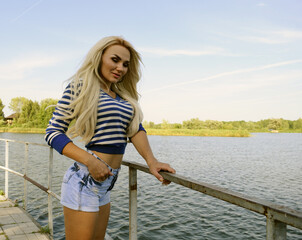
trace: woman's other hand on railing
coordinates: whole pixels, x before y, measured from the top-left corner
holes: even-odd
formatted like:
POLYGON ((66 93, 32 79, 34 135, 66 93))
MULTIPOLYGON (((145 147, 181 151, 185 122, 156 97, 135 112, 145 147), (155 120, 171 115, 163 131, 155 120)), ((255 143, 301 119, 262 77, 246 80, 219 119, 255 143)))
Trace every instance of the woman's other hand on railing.
POLYGON ((157 161, 153 161, 148 164, 150 172, 160 181, 161 181, 163 185, 167 185, 171 183, 170 181, 163 178, 159 173, 161 171, 169 172, 172 173, 176 173, 175 169, 172 168, 169 164, 165 163, 159 162, 156 160, 157 161))

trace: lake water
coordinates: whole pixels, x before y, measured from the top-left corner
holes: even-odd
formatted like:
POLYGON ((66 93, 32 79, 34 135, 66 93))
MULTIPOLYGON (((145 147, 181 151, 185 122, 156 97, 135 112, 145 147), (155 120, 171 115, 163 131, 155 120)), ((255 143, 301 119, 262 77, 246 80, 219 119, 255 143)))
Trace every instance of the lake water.
MULTIPOLYGON (((159 160, 170 163, 176 170, 178 174, 226 188, 241 193, 283 205, 302 212, 302 134, 270 133, 256 133, 248 138, 195 137, 148 136, 154 153, 159 160)), ((266 218, 263 216, 172 183, 168 186, 162 186, 153 176, 138 171, 138 239, 210 239, 265 239, 266 233, 266 218)), ((128 239, 128 168, 123 166, 118 180, 112 193, 112 206, 108 232, 113 239, 128 239)), ((48 156, 48 148, 36 146, 29 146, 30 167, 28 176, 47 186, 48 156)), ((29 184, 29 211, 41 225, 47 225, 47 194, 29 184)), ((60 194, 60 187, 63 174, 72 161, 55 152, 54 157, 54 164, 53 191, 60 194)), ((23 172, 24 145, 16 143, 10 143, 10 168, 23 172)), ((59 202, 54 200, 54 215, 55 239, 64 239, 64 225, 61 206, 59 202)), ((22 200, 23 188, 23 179, 10 173, 9 179, 10 183, 9 194, 12 199, 22 200)), ((43 134, 24 134, 0 133, 0 138, 4 138, 32 142, 44 143, 43 134)), ((130 143, 126 150, 125 159, 141 163, 145 163, 130 143)), ((302 239, 302 231, 288 226, 287 239, 302 239)), ((4 166, 4 142, 0 142, 0 164, 4 166)), ((4 171, 0 170, 0 189, 4 189, 4 171)))

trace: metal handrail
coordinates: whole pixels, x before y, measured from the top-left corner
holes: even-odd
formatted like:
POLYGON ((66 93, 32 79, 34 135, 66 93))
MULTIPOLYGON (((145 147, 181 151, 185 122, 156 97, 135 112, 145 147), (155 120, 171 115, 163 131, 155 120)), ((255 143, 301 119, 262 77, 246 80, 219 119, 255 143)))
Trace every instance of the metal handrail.
MULTIPOLYGON (((177 184, 208 195, 255 212, 266 216, 267 221, 266 228, 266 240, 286 239, 286 227, 289 225, 302 230, 302 212, 297 211, 274 203, 242 194, 210 184, 199 181, 177 174, 173 174, 166 172, 159 172, 165 179, 177 184)), ((60 196, 51 191, 52 187, 53 153, 53 149, 45 144, 32 143, 5 139, 0 139, 0 141, 6 141, 5 166, 6 167, 0 166, 0 169, 5 170, 5 193, 8 198, 8 171, 24 178, 24 185, 28 181, 44 191, 48 193, 48 211, 49 227, 51 231, 51 235, 53 235, 52 210, 52 196, 59 200, 60 196), (29 144, 47 147, 50 149, 49 156, 48 188, 47 188, 27 176, 28 148, 29 144), (8 142, 15 142, 25 144, 25 174, 19 173, 8 168, 8 142)), ((150 174, 149 169, 146 165, 134 162, 124 160, 122 164, 129 167, 129 239, 133 240, 137 240, 137 170, 150 174)), ((24 198, 27 199, 27 187, 24 187, 24 198)), ((26 206, 27 201, 24 201, 25 205, 26 206)))
POLYGON ((48 194, 48 223, 50 231, 51 236, 53 236, 53 225, 52 202, 52 197, 56 198, 56 199, 60 200, 60 196, 53 192, 52 191, 53 158, 53 148, 51 148, 45 144, 34 143, 15 140, 5 139, 0 138, 0 141, 5 141, 5 166, 0 166, 0 170, 1 169, 5 170, 5 197, 9 199, 9 190, 8 173, 10 172, 14 174, 24 178, 24 191, 23 208, 27 211, 27 182, 31 183, 48 194), (45 147, 49 148, 49 158, 48 179, 48 187, 46 187, 29 177, 27 176, 28 168, 28 145, 33 145, 45 147), (25 145, 25 159, 24 174, 20 173, 9 168, 9 142, 20 143, 25 145))
MULTIPOLYGON (((266 230, 267 235, 266 239, 273 240, 278 239, 286 239, 286 226, 289 225, 302 230, 302 212, 267 201, 239 193, 220 187, 199 181, 177 174, 173 174, 165 172, 159 172, 166 179, 172 182, 205 194, 225 201, 230 203, 266 216, 267 221, 266 230)), ((142 164, 128 161, 124 161, 122 163, 130 168, 129 176, 134 176, 134 180, 136 177, 134 172, 137 170, 149 173, 149 168, 142 164)), ((137 190, 137 182, 131 179, 130 187, 130 191, 133 191, 133 195, 135 195, 137 190)), ((131 193, 130 195, 130 203, 136 204, 135 200, 131 200, 131 193)), ((130 227, 137 224, 132 223, 130 227)), ((131 207, 136 209, 138 207, 131 207)))

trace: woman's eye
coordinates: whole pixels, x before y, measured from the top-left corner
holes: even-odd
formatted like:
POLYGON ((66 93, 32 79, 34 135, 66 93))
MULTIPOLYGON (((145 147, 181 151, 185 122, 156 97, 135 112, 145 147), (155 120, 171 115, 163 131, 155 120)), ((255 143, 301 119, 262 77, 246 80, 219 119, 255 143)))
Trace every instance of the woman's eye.
POLYGON ((128 68, 129 67, 129 63, 124 63, 123 66, 128 68))
POLYGON ((118 62, 118 59, 116 58, 112 58, 112 61, 117 62, 118 62))

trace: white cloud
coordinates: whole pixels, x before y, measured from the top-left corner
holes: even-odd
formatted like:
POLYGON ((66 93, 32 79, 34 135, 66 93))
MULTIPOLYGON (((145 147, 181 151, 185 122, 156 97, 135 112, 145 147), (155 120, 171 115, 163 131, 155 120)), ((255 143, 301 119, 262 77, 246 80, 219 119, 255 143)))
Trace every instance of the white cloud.
POLYGON ((270 33, 268 34, 275 34, 275 35, 285 39, 293 40, 297 40, 302 39, 302 31, 292 30, 282 30, 278 31, 273 31, 270 33))
POLYGON ((259 3, 257 4, 256 5, 256 6, 260 7, 264 7, 268 5, 264 3, 259 3))
POLYGON ((166 89, 168 88, 181 86, 191 84, 193 83, 206 81, 223 77, 235 75, 245 73, 249 73, 263 70, 273 68, 289 65, 302 62, 302 59, 298 59, 296 60, 286 61, 282 62, 265 65, 256 67, 250 68, 241 69, 227 72, 220 73, 215 75, 200 79, 190 80, 192 81, 186 81, 168 85, 153 89, 148 90, 143 93, 146 93, 153 92, 166 89))
POLYGON ((302 40, 302 31, 294 30, 290 30, 284 29, 286 30, 270 31, 258 31, 256 32, 257 36, 256 35, 252 36, 245 36, 237 37, 238 39, 251 42, 256 42, 268 44, 279 44, 286 43, 299 40, 302 40))
POLYGON ((56 64, 64 59, 62 56, 51 55, 31 54, 30 56, 26 56, 20 57, 11 61, 7 63, 3 64, 0 65, 0 80, 6 81, 11 80, 15 80, 24 78, 27 74, 39 68, 52 66, 56 64))

